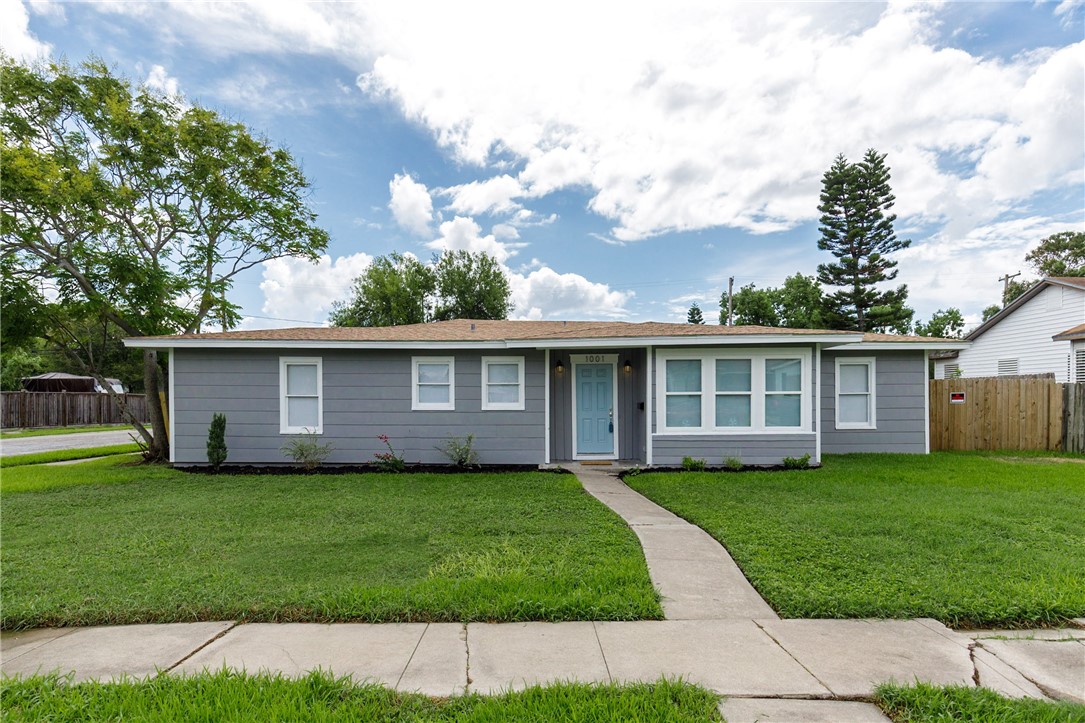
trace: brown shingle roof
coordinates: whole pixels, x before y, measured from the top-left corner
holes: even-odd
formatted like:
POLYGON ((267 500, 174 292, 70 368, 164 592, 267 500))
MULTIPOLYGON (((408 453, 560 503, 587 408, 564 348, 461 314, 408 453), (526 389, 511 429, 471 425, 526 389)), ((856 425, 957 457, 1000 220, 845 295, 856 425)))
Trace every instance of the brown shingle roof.
MULTIPOLYGON (((463 320, 385 327, 304 327, 277 329, 234 331, 154 337, 145 337, 140 340, 275 341, 353 342, 358 341, 389 342, 485 342, 539 340, 723 336, 822 335, 850 335, 856 332, 834 330, 796 329, 756 326, 729 326, 652 322, 585 321, 463 320)), ((881 342, 934 342, 957 341, 921 337, 878 334, 865 334, 863 340, 881 342)))
POLYGON ((1085 323, 1083 323, 1052 336, 1053 341, 1058 341, 1073 340, 1085 338, 1085 323))
POLYGON ((1085 289, 1085 277, 1047 277, 1048 280, 1085 289))

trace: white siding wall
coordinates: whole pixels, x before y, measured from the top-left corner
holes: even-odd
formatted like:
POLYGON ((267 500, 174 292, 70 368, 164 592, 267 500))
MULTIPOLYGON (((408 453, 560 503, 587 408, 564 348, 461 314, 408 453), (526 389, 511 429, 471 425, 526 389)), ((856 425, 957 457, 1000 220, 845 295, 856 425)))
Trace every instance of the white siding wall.
POLYGON ((1085 290, 1050 285, 975 340, 968 349, 961 350, 957 359, 937 361, 935 365, 935 378, 945 378, 945 364, 958 363, 963 377, 997 376, 999 360, 1018 359, 1018 374, 1054 373, 1058 381, 1067 383, 1067 362, 1071 346, 1067 341, 1055 342, 1050 337, 1085 322, 1085 290))

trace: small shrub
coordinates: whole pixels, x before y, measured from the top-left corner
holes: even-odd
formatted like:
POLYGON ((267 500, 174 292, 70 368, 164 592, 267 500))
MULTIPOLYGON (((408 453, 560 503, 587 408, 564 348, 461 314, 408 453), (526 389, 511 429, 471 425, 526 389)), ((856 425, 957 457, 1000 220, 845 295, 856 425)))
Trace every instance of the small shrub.
POLYGON ((374 454, 376 465, 380 471, 385 472, 399 473, 405 471, 406 467, 403 457, 396 452, 392 446, 388 436, 382 434, 377 437, 387 446, 388 451, 374 454))
POLYGON ((730 471, 740 471, 744 466, 742 461, 739 457, 729 456, 723 458, 723 466, 730 471))
POLYGON ((458 437, 452 436, 442 445, 436 448, 444 454, 456 467, 465 468, 477 466, 478 462, 478 454, 473 448, 473 435, 469 434, 462 439, 458 437))
POLYGON ((293 459, 295 463, 299 464, 307 471, 311 471, 322 464, 334 449, 330 443, 324 444, 319 443, 315 431, 306 431, 304 436, 292 439, 280 449, 283 454, 293 459))
POLYGON ((643 473, 644 470, 638 465, 634 465, 633 467, 625 471, 623 477, 635 477, 643 473))
POLYGON ((682 461, 682 469, 686 471, 704 471, 706 467, 706 460, 702 459, 696 459, 689 456, 685 456, 682 461))
POLYGON ((220 413, 214 413, 209 430, 206 447, 207 453, 207 460, 213 471, 217 472, 228 456, 228 450, 225 442, 226 416, 220 413))
POLYGON ((784 457, 782 461, 784 468, 789 470, 806 469, 809 467, 809 462, 811 458, 811 454, 807 453, 800 457, 784 457))

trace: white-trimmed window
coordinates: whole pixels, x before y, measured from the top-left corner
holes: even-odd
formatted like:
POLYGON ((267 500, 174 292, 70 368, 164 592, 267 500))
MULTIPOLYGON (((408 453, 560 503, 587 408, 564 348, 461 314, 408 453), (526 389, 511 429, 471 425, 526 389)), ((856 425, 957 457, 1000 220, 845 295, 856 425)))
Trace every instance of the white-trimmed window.
POLYGON ((280 434, 313 433, 322 434, 323 428, 322 359, 318 357, 280 357, 280 434))
POLYGON ((453 357, 423 357, 412 357, 412 410, 455 410, 455 365, 453 357))
POLYGON ((524 396, 524 357, 482 357, 482 389, 481 410, 521 410, 525 409, 524 396))
POLYGON ((698 359, 669 359, 664 362, 665 372, 665 426, 669 428, 700 428, 702 424, 702 361, 698 359))
POLYGON ((836 429, 876 429, 876 410, 875 359, 871 357, 860 358, 836 357, 836 429))
POLYGON ((656 387, 661 392, 656 424, 657 434, 758 434, 811 432, 811 357, 810 350, 660 350, 656 387))
POLYGON ((715 427, 748 428, 752 425, 753 364, 751 359, 715 359, 715 366, 715 427))

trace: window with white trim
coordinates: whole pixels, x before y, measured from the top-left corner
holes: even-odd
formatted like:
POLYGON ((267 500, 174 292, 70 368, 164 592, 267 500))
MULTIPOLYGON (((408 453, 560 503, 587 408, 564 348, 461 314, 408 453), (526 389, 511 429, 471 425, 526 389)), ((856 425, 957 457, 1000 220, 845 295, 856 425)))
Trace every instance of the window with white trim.
POLYGON ((715 366, 715 423, 715 427, 750 428, 752 421, 752 407, 753 379, 751 359, 715 359, 715 366))
POLYGON ((666 392, 665 408, 666 428, 700 428, 702 424, 702 364, 700 359, 670 359, 665 361, 666 392))
POLYGON ((836 357, 836 429, 876 429, 875 358, 862 358, 836 357))
POLYGON ((656 384, 660 399, 656 420, 657 434, 726 434, 811 432, 811 382, 811 353, 807 350, 789 350, 785 352, 770 350, 660 350, 656 384))
POLYGON ((412 357, 412 410, 455 410, 455 365, 453 357, 412 357))
POLYGON ((322 384, 322 359, 318 357, 280 357, 280 434, 314 433, 322 434, 323 403, 322 384))
POLYGON ((524 396, 524 357, 482 357, 482 391, 481 410, 521 410, 525 409, 524 396))

